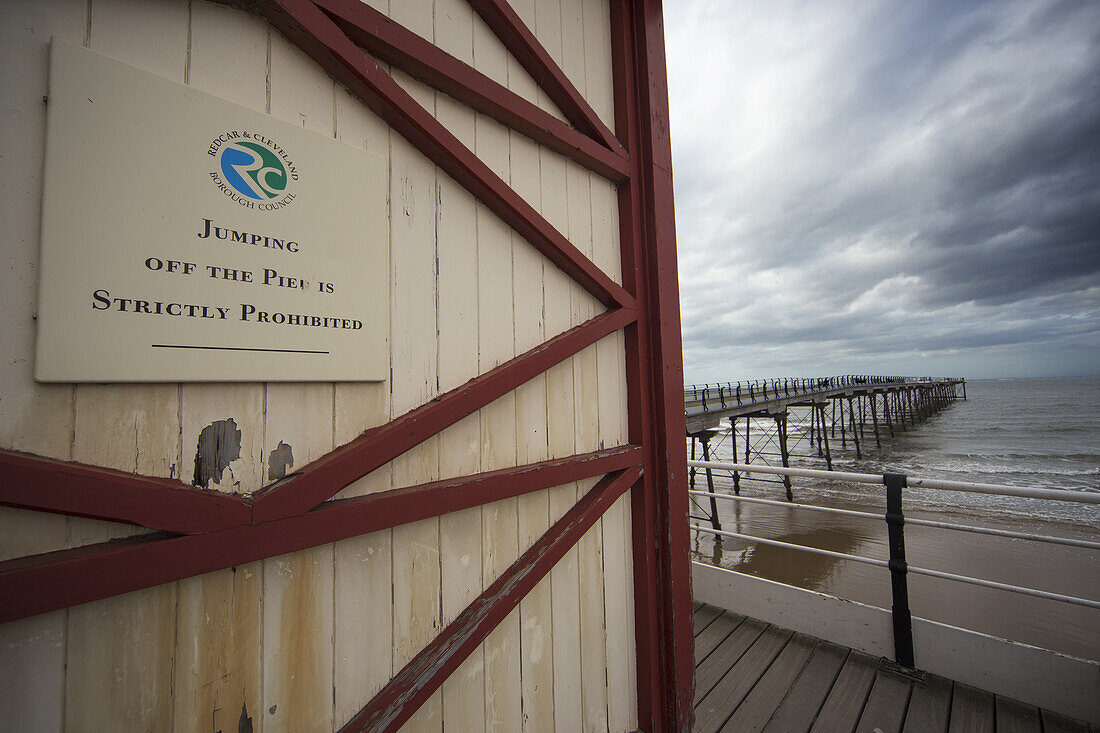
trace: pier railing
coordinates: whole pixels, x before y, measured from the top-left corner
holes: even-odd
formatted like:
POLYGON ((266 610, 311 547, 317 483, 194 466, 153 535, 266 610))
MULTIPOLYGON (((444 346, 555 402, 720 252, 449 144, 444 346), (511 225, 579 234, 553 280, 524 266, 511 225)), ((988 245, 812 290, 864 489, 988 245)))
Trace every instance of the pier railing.
POLYGON ((734 382, 694 384, 685 387, 685 403, 701 402, 702 411, 754 404, 787 397, 811 396, 838 389, 883 386, 916 386, 933 382, 964 382, 963 378, 860 375, 843 375, 827 377, 799 377, 749 380, 734 382))
MULTIPOLYGON (((710 526, 693 521, 691 528, 694 532, 740 540, 887 568, 890 575, 892 605, 890 611, 894 658, 901 667, 915 669, 917 665, 914 652, 913 619, 910 611, 907 578, 908 574, 921 575, 1036 597, 1100 610, 1100 600, 1058 593, 908 564, 905 553, 905 524, 1099 550, 1100 542, 908 517, 904 513, 903 500, 906 489, 914 488, 987 494, 1083 504, 1100 504, 1100 493, 918 478, 896 473, 868 474, 713 461, 688 461, 689 468, 727 471, 736 479, 748 474, 765 474, 823 479, 882 486, 886 502, 886 512, 879 513, 812 505, 709 491, 688 491, 693 498, 709 500, 713 509, 715 501, 772 505, 818 512, 883 520, 887 527, 889 557, 869 557, 834 551, 721 529, 715 512, 709 517, 692 517, 696 520, 710 520, 710 526)), ((1081 703, 1097 707, 1094 700, 1086 703, 1069 701, 1070 708, 1081 703)), ((1077 717, 1086 717, 1079 708, 1073 708, 1077 717)), ((739 575, 736 571, 720 568, 721 572, 739 575)), ((696 566, 713 567, 705 563, 694 562, 696 566)))

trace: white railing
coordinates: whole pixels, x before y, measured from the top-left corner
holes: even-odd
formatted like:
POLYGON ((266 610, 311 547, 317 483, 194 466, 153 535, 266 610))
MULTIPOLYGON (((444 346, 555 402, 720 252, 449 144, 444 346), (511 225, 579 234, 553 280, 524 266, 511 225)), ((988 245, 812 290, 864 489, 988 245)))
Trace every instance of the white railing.
POLYGON ((867 557, 806 546, 694 524, 691 529, 700 532, 888 568, 890 572, 893 600, 895 657, 901 665, 913 667, 913 646, 906 574, 912 573, 1052 600, 1085 607, 1100 609, 1100 601, 910 565, 905 561, 904 525, 908 524, 1072 546, 1095 550, 1100 549, 1100 542, 983 527, 941 521, 904 517, 902 499, 905 488, 918 488, 1008 496, 1089 504, 1100 504, 1100 493, 918 478, 897 474, 868 474, 711 461, 687 461, 690 468, 727 471, 737 474, 766 474, 813 478, 885 486, 887 509, 886 514, 792 503, 760 498, 691 490, 690 496, 715 500, 775 505, 843 515, 885 519, 888 527, 890 556, 886 559, 867 557))

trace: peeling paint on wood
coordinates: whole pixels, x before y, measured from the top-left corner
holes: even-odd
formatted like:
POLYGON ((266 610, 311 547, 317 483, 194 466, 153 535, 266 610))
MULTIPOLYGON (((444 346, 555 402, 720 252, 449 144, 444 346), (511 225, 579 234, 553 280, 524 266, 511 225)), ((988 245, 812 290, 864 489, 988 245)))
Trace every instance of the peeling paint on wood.
POLYGON ((193 485, 208 488, 211 481, 221 484, 224 471, 231 462, 240 458, 242 434, 233 418, 213 422, 202 430, 198 438, 194 463, 193 485))
POLYGON ((288 469, 294 465, 292 446, 284 442, 280 441, 276 448, 271 451, 268 462, 268 480, 279 480, 286 477, 288 469))

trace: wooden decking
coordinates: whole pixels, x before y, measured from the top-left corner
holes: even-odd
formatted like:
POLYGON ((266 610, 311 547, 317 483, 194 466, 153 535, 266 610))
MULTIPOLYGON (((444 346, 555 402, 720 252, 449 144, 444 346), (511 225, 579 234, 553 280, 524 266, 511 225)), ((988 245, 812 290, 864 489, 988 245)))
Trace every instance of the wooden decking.
POLYGON ((859 733, 1099 733, 1100 728, 929 674, 922 682, 886 668, 879 659, 705 604, 697 604, 695 612, 695 655, 696 661, 695 732, 742 731, 841 733, 852 731, 859 733))

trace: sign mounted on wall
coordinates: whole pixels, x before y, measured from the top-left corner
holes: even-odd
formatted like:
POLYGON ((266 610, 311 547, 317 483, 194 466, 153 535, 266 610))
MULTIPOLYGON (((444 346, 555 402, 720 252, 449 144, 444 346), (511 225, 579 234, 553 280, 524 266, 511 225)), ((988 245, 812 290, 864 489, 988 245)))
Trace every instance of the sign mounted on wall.
POLYGON ((387 378, 388 257, 385 159, 70 44, 55 40, 51 46, 35 379, 47 382, 203 381, 373 381, 387 378))

